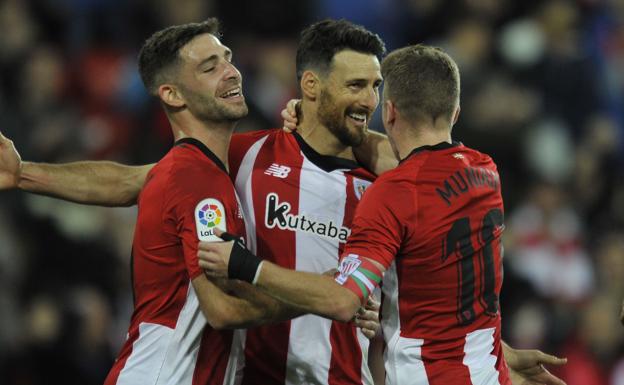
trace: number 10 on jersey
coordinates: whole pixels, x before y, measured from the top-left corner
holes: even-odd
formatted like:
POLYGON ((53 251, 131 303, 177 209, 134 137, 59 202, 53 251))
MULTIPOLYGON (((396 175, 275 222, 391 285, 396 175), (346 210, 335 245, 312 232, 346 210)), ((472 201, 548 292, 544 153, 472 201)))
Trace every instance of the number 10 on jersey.
POLYGON ((459 324, 465 326, 475 321, 475 287, 476 279, 479 279, 480 289, 476 296, 481 305, 485 308, 485 313, 490 316, 495 316, 499 311, 498 298, 496 291, 496 259, 500 260, 502 250, 500 244, 494 251, 492 243, 503 225, 503 215, 501 209, 493 209, 488 211, 481 221, 480 230, 474 234, 471 232, 470 217, 460 218, 453 223, 444 240, 442 262, 446 261, 448 257, 456 253, 458 258, 457 262, 458 298, 457 319, 459 324), (480 247, 479 251, 475 252, 472 240, 473 235, 477 238, 477 243, 480 247), (478 278, 475 273, 475 263, 480 265, 480 273, 478 278))

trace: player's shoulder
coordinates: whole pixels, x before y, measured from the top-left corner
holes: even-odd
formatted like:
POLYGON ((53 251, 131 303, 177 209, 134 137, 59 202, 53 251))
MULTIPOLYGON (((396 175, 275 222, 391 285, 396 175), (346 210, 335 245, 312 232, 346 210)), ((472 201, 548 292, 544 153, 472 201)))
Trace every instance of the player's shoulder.
POLYGON ((275 128, 270 129, 264 129, 252 131, 235 133, 232 136, 230 144, 230 148, 237 147, 247 147, 257 141, 269 136, 274 136, 283 130, 275 128))
POLYGON ((462 151, 458 153, 463 155, 468 159, 469 166, 474 167, 478 167, 487 168, 492 170, 496 170, 497 168, 496 164, 493 159, 489 154, 485 153, 471 147, 463 146, 462 151))
POLYGON ((403 186, 411 181, 415 180, 416 176, 418 173, 421 165, 417 161, 416 163, 403 161, 398 166, 391 170, 389 170, 377 177, 375 184, 385 186, 392 187, 396 187, 403 186))
POLYGON ((167 171, 167 177, 173 182, 179 183, 185 181, 192 183, 196 183, 204 178, 209 178, 213 181, 218 181, 222 179, 229 181, 229 178, 225 164, 211 151, 204 145, 200 142, 195 140, 189 140, 185 141, 178 141, 163 160, 167 160, 168 164, 167 171))
POLYGON ((460 142, 454 142, 451 144, 444 143, 434 146, 430 146, 430 151, 423 151, 415 156, 410 157, 405 163, 409 163, 409 168, 414 169, 421 169, 425 175, 441 173, 447 173, 458 168, 469 167, 477 167, 496 168, 492 158, 487 154, 473 148, 466 146, 460 142))
POLYGON ((398 167, 382 174, 374 180, 372 184, 366 191, 365 195, 377 199, 387 199, 388 196, 396 196, 398 192, 403 192, 411 189, 413 180, 412 173, 407 172, 398 167))

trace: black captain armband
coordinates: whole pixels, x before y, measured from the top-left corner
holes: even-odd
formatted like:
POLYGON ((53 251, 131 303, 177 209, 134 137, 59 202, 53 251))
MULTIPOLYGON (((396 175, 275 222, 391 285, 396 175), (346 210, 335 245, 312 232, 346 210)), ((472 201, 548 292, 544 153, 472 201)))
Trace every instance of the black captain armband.
POLYGON ((219 237, 226 241, 235 241, 231 252, 228 267, 228 277, 231 279, 236 279, 248 282, 255 285, 261 264, 263 260, 255 255, 247 249, 240 238, 228 233, 224 233, 219 237))

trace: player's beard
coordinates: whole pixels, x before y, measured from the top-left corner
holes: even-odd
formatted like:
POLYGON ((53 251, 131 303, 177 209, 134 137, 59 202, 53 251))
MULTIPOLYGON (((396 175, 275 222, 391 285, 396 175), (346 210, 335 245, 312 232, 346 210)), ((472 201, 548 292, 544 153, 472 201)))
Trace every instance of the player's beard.
POLYGON ((355 128, 350 130, 347 124, 347 115, 352 112, 352 108, 342 109, 337 104, 335 99, 330 93, 325 90, 321 90, 319 99, 318 116, 319 121, 330 130, 335 137, 345 146, 352 146, 356 147, 360 145, 365 138, 366 126, 361 129, 355 128))
POLYGON ((244 100, 240 103, 233 105, 222 102, 216 97, 195 92, 188 89, 183 89, 184 94, 187 102, 187 107, 199 120, 206 121, 220 122, 227 121, 235 122, 246 116, 248 113, 248 108, 244 100))

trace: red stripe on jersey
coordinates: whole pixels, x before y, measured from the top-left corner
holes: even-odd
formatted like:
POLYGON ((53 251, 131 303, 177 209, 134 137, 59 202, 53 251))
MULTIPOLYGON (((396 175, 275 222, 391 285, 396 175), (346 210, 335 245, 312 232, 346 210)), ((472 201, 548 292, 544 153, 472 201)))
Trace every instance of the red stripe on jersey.
MULTIPOLYGON (((254 201, 254 212, 256 223, 257 255, 286 268, 295 269, 296 231, 277 231, 266 227, 267 196, 272 193, 277 194, 278 202, 287 202, 291 205, 290 214, 298 214, 300 176, 299 172, 303 160, 301 156, 294 158, 292 153, 300 153, 294 136, 289 135, 287 140, 277 140, 280 135, 271 135, 267 139, 260 150, 254 164, 252 178, 252 185, 254 201), (264 173, 273 165, 290 167, 291 171, 288 176, 288 186, 280 177, 264 173)), ((245 353, 246 361, 243 379, 243 385, 260 384, 257 379, 262 379, 261 385, 282 385, 285 381, 290 329, 290 321, 258 327, 247 331, 245 353)))
POLYGON ((230 347, 232 343, 233 331, 217 331, 206 325, 202 335, 202 340, 198 354, 197 360, 198 364, 195 369, 192 385, 224 385, 225 374, 229 359, 230 347))
POLYGON ((452 360, 440 360, 435 357, 433 350, 437 351, 444 350, 440 343, 436 343, 435 350, 428 341, 425 341, 422 347, 422 357, 429 384, 430 385, 446 385, 450 384, 463 385, 472 385, 469 368, 462 363, 464 344, 456 345, 453 340, 447 347, 447 356, 451 355, 456 357, 456 361, 452 360))
POLYGON ((357 340, 356 328, 352 322, 344 323, 333 321, 330 332, 330 341, 332 348, 332 352, 328 377, 328 385, 350 385, 356 383, 361 383, 361 374, 362 356, 360 344, 352 342, 357 340))
POLYGON ((234 179, 238 173, 240 167, 243 159, 250 147, 261 138, 269 134, 272 130, 261 130, 257 131, 242 134, 238 133, 233 134, 230 143, 228 151, 228 162, 230 169, 230 176, 234 179))
MULTIPOLYGON (((504 355, 502 351, 502 343, 495 344, 495 348, 492 354, 498 357, 497 358, 496 367, 499 373, 499 383, 502 385, 512 385, 512 383, 509 374, 509 369, 504 358, 504 355)), ((500 327, 495 330, 494 341, 502 341, 501 330, 500 327)))

